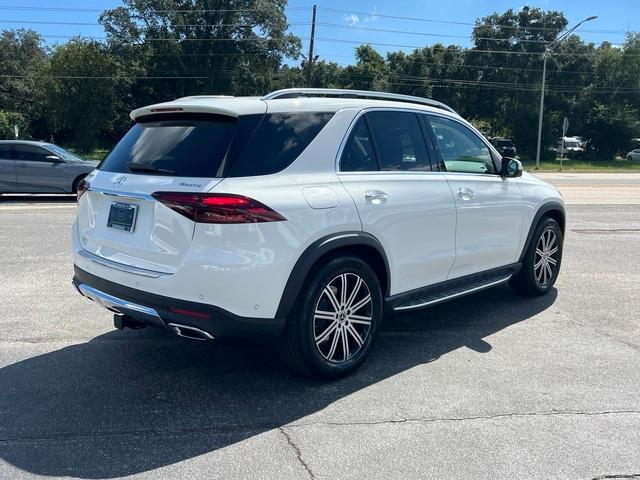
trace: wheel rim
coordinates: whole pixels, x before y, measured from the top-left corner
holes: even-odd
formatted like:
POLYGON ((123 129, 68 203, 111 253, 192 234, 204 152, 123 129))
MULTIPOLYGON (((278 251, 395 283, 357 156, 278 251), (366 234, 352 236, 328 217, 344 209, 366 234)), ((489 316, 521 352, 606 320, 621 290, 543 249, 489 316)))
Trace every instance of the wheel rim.
POLYGON ((369 287, 361 277, 352 273, 343 273, 330 281, 325 287, 320 295, 315 308, 313 326, 316 348, 325 359, 333 363, 343 363, 353 358, 359 353, 366 342, 371 328, 373 311, 373 304, 369 287))
POLYGON ((548 286, 554 277, 557 268, 559 252, 559 246, 558 237, 555 231, 551 229, 546 229, 541 235, 537 244, 534 259, 534 270, 536 281, 540 287, 544 287, 548 286))

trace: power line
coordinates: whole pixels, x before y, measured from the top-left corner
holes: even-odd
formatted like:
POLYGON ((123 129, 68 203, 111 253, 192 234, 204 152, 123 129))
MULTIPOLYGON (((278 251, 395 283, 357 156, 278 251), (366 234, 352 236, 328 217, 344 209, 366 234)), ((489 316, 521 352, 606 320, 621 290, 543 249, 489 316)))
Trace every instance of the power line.
MULTIPOLYGON (((225 41, 232 42, 268 42, 266 41, 276 42, 284 40, 284 38, 267 38, 263 37, 249 38, 208 38, 188 37, 184 38, 166 37, 143 37, 139 40, 142 42, 151 41, 165 41, 188 42, 196 41, 213 42, 221 42, 225 41)), ((45 34, 40 37, 53 38, 70 39, 79 37, 90 40, 107 40, 108 37, 74 35, 45 34)), ((310 37, 296 37, 302 39, 307 39, 310 37)), ((129 42, 130 45, 136 45, 140 43, 133 43, 129 42)))
MULTIPOLYGON (((471 36, 467 35, 461 35, 443 34, 409 31, 372 27, 356 26, 357 30, 381 32, 382 33, 396 33, 410 35, 447 38, 471 39, 471 36)), ((331 23, 318 23, 318 25, 332 28, 352 30, 355 28, 353 26, 331 23)), ((490 37, 477 37, 476 40, 484 40, 507 41, 511 42, 515 39, 510 38, 490 37)), ((541 40, 517 39, 515 43, 538 43, 545 44, 549 41, 541 40)))
MULTIPOLYGON (((374 42, 363 42, 355 40, 351 40, 325 37, 326 38, 316 38, 316 41, 332 42, 337 43, 345 43, 361 45, 370 45, 391 47, 398 48, 406 48, 421 49, 425 48, 425 45, 414 45, 398 44, 374 42)), ((544 54, 544 51, 536 52, 513 51, 503 50, 482 49, 468 48, 458 46, 454 46, 464 53, 470 52, 481 53, 491 53, 500 54, 519 55, 540 56, 544 54)), ((555 56, 596 56, 596 52, 589 53, 569 52, 560 52, 554 51, 552 55, 555 56)), ((640 54, 624 54, 627 56, 640 56, 640 54)))
MULTIPOLYGON (((403 75, 391 75, 391 77, 400 80, 400 82, 388 82, 394 84, 401 84, 405 86, 422 86, 426 84, 442 83, 475 87, 492 87, 498 89, 502 88, 532 91, 539 91, 540 87, 535 84, 524 84, 513 82, 500 82, 431 77, 427 78, 403 75)), ((206 79, 217 78, 235 78, 231 75, 221 75, 218 70, 210 75, 168 75, 164 76, 154 75, 88 75, 80 74, 58 75, 46 75, 34 74, 12 75, 1 74, 0 78, 41 78, 64 79, 105 80, 121 80, 125 79, 146 80, 206 79)), ((578 93, 588 86, 570 86, 553 85, 547 85, 549 91, 553 92, 560 91, 578 93)), ((620 88, 616 87, 606 88, 601 87, 596 91, 614 93, 627 93, 636 92, 635 88, 620 88)), ((353 73, 344 77, 348 81, 354 77, 361 78, 375 78, 375 75, 353 73)), ((276 73, 270 77, 276 78, 292 76, 292 73, 276 73)), ((222 69, 222 72, 229 72, 232 70, 222 69)))
MULTIPOLYGON (((54 25, 77 26, 102 26, 102 24, 97 22, 77 22, 55 21, 24 20, 0 20, 0 23, 36 24, 41 25, 54 25)), ((241 28, 248 27, 252 28, 257 25, 245 24, 178 24, 172 23, 171 27, 234 27, 241 28)), ((310 25, 310 22, 295 22, 287 24, 289 25, 301 26, 310 25)), ((144 26, 144 24, 136 24, 139 26, 144 26)))
MULTIPOLYGON (((90 13, 99 13, 111 9, 65 7, 52 7, 30 6, 0 6, 0 10, 19 11, 36 11, 59 12, 90 13)), ((204 13, 227 12, 254 12, 258 11, 263 12, 273 12, 273 9, 261 8, 245 8, 241 9, 164 9, 154 10, 154 13, 204 13)), ((289 10, 309 10, 309 7, 297 7, 285 7, 289 10)))
MULTIPOLYGON (((512 29, 550 31, 560 32, 559 28, 551 27, 526 26, 495 24, 479 24, 475 22, 452 21, 446 20, 439 20, 420 17, 401 16, 395 15, 381 14, 377 12, 371 12, 355 11, 325 7, 317 7, 323 11, 359 15, 371 17, 377 17, 404 20, 455 25, 474 26, 482 26, 512 29)), ((582 32, 595 33, 626 33, 628 30, 595 30, 583 29, 582 32)))

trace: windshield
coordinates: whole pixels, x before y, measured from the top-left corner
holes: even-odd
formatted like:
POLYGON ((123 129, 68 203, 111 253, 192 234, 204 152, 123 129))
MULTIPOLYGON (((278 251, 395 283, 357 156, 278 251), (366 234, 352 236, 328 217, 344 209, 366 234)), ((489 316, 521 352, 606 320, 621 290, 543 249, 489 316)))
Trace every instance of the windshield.
POLYGON ((579 147, 579 142, 575 141, 565 141, 565 147, 571 148, 575 148, 579 147))
POLYGON ((78 162, 85 161, 82 158, 75 155, 61 147, 56 145, 50 144, 46 147, 53 152, 65 161, 78 162))

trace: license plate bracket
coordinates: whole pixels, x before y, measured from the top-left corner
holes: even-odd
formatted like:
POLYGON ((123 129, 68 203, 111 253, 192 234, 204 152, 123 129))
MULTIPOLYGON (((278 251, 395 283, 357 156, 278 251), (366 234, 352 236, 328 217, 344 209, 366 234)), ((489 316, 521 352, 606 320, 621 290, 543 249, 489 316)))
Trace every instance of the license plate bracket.
POLYGON ((107 223, 107 227, 129 232, 133 232, 137 215, 138 206, 137 205, 120 202, 114 202, 111 204, 107 223))

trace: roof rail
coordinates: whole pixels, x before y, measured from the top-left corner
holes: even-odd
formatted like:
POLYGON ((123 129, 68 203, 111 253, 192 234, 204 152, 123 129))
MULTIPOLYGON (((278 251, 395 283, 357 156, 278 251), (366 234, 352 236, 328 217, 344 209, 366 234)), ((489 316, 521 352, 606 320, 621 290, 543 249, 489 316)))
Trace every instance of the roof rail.
POLYGON ((419 97, 400 94, 373 91, 342 89, 306 88, 291 88, 274 91, 264 96, 262 100, 284 99, 289 98, 309 97, 313 96, 320 97, 359 98, 386 100, 420 104, 442 109, 452 113, 457 114, 454 109, 443 103, 435 100, 419 97))

